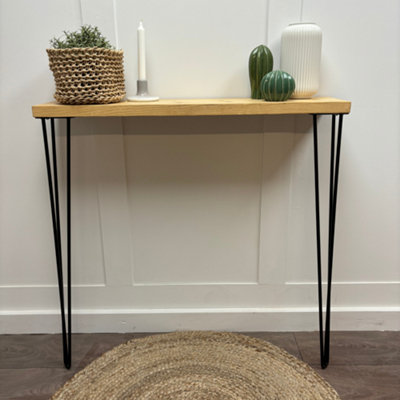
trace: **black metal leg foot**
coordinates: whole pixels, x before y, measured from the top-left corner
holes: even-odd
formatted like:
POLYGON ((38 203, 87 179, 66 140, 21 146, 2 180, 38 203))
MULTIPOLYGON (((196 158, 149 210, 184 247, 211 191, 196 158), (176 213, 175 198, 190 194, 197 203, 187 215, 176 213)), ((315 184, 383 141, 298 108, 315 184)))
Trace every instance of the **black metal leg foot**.
POLYGON ((63 353, 64 363, 68 370, 71 366, 71 256, 71 231, 70 212, 71 208, 70 193, 70 118, 67 118, 67 135, 66 139, 67 163, 67 308, 68 324, 66 324, 63 271, 62 260, 61 226, 60 221, 57 161, 56 140, 54 118, 50 118, 52 149, 52 168, 51 162, 46 123, 46 119, 42 117, 42 127, 44 143, 46 163, 52 219, 54 244, 55 250, 58 283, 60 303, 62 332, 63 353))
POLYGON ((315 184, 316 229, 317 245, 317 261, 318 283, 319 326, 320 344, 321 369, 325 369, 328 365, 330 356, 330 322, 331 300, 332 271, 333 267, 334 240, 338 184, 339 166, 343 119, 343 114, 339 114, 339 124, 337 142, 335 137, 336 133, 336 115, 332 115, 331 147, 330 170, 329 201, 328 240, 328 263, 327 292, 325 324, 325 336, 323 328, 323 312, 322 289, 322 267, 321 256, 320 223, 319 188, 318 145, 317 117, 314 113, 313 118, 314 158, 315 184), (336 143, 336 151, 335 148, 335 141, 336 143))

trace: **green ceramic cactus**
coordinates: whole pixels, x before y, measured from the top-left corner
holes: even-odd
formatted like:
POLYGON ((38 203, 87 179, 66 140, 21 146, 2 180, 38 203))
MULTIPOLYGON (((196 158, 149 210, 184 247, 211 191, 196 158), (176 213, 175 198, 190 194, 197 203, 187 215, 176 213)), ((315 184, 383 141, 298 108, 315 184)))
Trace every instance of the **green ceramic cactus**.
POLYGON ((249 72, 251 88, 251 98, 256 99, 261 99, 262 95, 260 89, 260 84, 262 79, 264 75, 272 71, 273 67, 273 56, 270 50, 264 45, 258 45, 251 53, 249 59, 249 72))
POLYGON ((267 74, 262 78, 260 86, 263 98, 267 101, 285 101, 290 98, 293 93, 295 89, 295 83, 294 79, 291 75, 284 71, 279 70, 275 70, 267 74))

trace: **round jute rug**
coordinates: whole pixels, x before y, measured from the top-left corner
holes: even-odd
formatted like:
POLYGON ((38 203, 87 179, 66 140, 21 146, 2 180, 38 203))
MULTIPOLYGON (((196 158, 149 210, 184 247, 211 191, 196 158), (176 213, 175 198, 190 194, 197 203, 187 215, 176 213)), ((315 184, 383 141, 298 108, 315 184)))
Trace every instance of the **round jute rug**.
POLYGON ((192 332, 177 332, 146 337, 132 340, 109 351, 78 373, 53 396, 53 400, 86 399, 106 400, 147 399, 178 400, 182 399, 199 400, 232 399, 239 400, 260 400, 264 399, 279 400, 310 399, 327 400, 340 399, 333 388, 305 363, 300 361, 283 350, 267 342, 238 334, 219 332, 194 331, 192 332))

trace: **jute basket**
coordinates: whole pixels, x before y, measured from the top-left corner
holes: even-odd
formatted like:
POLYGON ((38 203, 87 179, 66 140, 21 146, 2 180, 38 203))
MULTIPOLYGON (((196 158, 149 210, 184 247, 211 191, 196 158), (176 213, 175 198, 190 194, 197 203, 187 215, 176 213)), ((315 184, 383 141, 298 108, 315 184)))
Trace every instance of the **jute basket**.
POLYGON ((125 90, 123 64, 123 51, 101 48, 69 48, 67 49, 47 49, 49 60, 49 65, 54 77, 56 86, 56 90, 54 97, 59 103, 66 104, 102 104, 119 102, 125 97, 125 90))

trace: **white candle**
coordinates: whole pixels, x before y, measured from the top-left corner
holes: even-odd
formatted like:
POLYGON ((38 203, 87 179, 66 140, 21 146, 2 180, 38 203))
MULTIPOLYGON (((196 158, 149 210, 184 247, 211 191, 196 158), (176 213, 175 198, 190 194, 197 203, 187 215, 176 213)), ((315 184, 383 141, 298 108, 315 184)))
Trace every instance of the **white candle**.
POLYGON ((145 58, 146 54, 145 47, 145 30, 142 21, 140 21, 137 31, 138 49, 138 79, 141 80, 146 80, 146 62, 145 58))

